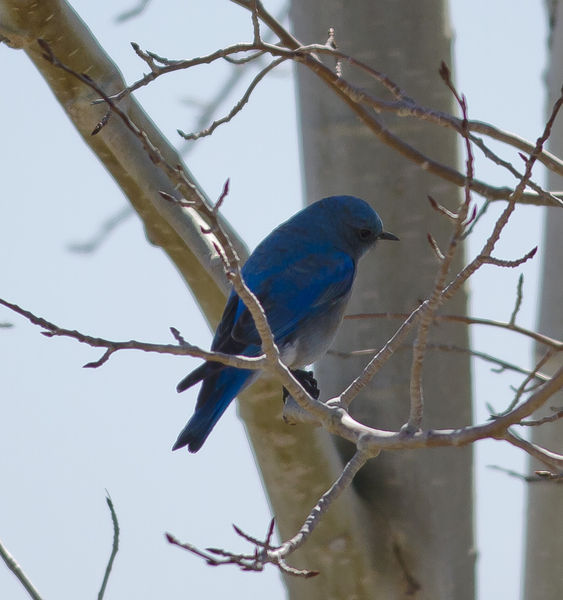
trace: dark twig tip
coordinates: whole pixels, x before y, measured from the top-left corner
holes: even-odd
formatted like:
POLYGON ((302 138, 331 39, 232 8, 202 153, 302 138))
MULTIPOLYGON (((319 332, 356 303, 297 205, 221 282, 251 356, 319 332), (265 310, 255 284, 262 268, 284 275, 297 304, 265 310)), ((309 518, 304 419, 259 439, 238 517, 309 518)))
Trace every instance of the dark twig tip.
POLYGON ((97 368, 101 366, 108 361, 108 360, 115 350, 111 348, 108 348, 101 358, 99 360, 87 363, 88 364, 83 365, 83 368, 97 368))
POLYGON ((467 227, 472 224, 475 220, 477 216, 477 206, 473 204, 473 208, 470 216, 467 220, 464 226, 467 227))
POLYGON ((181 334, 178 329, 174 327, 170 327, 170 330, 173 336, 176 340, 181 346, 188 346, 188 344, 181 334))
POLYGON ((446 63, 443 61, 441 61, 440 70, 439 68, 439 73, 441 77, 444 81, 445 83, 449 84, 451 79, 450 74, 450 70, 446 63))

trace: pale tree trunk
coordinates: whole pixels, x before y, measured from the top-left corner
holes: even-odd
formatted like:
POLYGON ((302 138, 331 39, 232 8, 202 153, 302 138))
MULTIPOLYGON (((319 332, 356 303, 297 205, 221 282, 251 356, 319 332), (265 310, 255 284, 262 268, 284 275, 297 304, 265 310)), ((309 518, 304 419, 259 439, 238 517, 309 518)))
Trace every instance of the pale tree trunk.
MULTIPOLYGON (((348 313, 410 311, 431 291, 437 264, 426 238, 429 231, 442 242, 448 238, 451 226, 429 208, 427 194, 452 208, 459 199, 459 191, 430 175, 381 144, 344 105, 308 72, 298 68, 298 80, 304 178, 307 202, 338 193, 357 195, 369 201, 380 213, 387 229, 401 237, 400 243, 383 242, 364 260, 348 313)), ((411 598, 464 600, 474 598, 474 570, 472 448, 464 447, 405 453, 386 453, 371 461, 358 475, 353 487, 363 509, 357 515, 369 539, 371 575, 376 587, 362 598, 379 599, 411 598)), ((294 34, 304 44, 325 42, 329 26, 334 28, 339 49, 385 73, 421 104, 454 113, 451 95, 438 77, 440 61, 450 62, 451 33, 444 0, 349 2, 338 0, 299 0, 291 3, 294 34)), ((425 386, 425 428, 465 426, 471 422, 470 369, 468 357, 436 352, 427 355, 425 386)), ((368 390, 352 404, 352 415, 368 425, 397 430, 408 419, 410 354, 406 349, 396 354, 368 390)), ((455 135, 444 129, 426 127, 420 120, 386 118, 384 122, 403 138, 436 160, 455 166, 457 149, 455 135)), ((333 347, 339 351, 380 347, 399 323, 382 320, 345 322, 333 347)), ((315 367, 324 398, 338 394, 361 370, 368 358, 345 358, 329 355, 315 367)), ((441 331, 432 341, 468 347, 467 331, 461 327, 441 331)), ((345 63, 343 76, 381 96, 381 89, 345 63)), ((460 293, 448 306, 448 313, 465 314, 467 297, 460 293)), ((349 458, 351 450, 346 443, 335 440, 342 457, 349 458)), ((463 265, 459 256, 455 269, 463 265)))
MULTIPOLYGON (((524 599, 529 600, 560 600, 563 596, 563 571, 560 566, 563 553, 563 487, 550 482, 529 484, 528 493, 524 599)), ((548 333, 550 337, 557 339, 563 338, 563 279, 562 275, 563 253, 562 235, 563 229, 563 211, 559 208, 546 208, 542 259, 543 263, 540 288, 540 301, 538 309, 538 324, 540 333, 548 333)), ((563 79, 563 6, 560 2, 550 3, 553 13, 548 73, 547 113, 549 113, 554 100, 559 96, 563 79)), ((557 453, 563 452, 563 422, 559 421, 545 426, 532 428, 532 441, 557 453)), ((563 123, 560 118, 556 123, 549 143, 551 152, 559 156, 563 155, 563 123)), ((563 392, 552 398, 537 416, 550 414, 549 406, 563 406, 563 392)), ((542 371, 552 374, 562 365, 563 357, 560 352, 542 371)), ((547 188, 563 189, 563 178, 549 172, 547 188)), ((545 466, 531 459, 530 470, 545 469, 545 466)), ((537 347, 538 360, 546 349, 537 347)))

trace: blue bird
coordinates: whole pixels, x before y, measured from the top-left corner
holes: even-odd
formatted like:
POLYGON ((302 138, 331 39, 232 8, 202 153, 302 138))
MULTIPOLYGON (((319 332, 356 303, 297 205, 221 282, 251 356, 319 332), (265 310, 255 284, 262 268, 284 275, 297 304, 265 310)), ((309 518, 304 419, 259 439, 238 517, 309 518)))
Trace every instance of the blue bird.
MULTIPOLYGON (((333 196, 321 200, 302 210, 271 232, 257 247, 242 268, 242 275, 247 285, 261 302, 283 361, 292 370, 311 364, 322 356, 331 344, 342 319, 356 273, 358 260, 378 239, 399 240, 396 236, 383 230, 382 222, 377 213, 364 200, 351 196, 333 196)), ((198 451, 232 400, 258 377, 260 372, 227 366, 217 362, 207 361, 182 380, 176 388, 179 393, 203 380, 194 413, 174 444, 173 451, 187 445, 190 452, 198 451)), ((236 293, 231 291, 210 350, 234 355, 257 356, 261 354, 261 342, 251 315, 236 293)))

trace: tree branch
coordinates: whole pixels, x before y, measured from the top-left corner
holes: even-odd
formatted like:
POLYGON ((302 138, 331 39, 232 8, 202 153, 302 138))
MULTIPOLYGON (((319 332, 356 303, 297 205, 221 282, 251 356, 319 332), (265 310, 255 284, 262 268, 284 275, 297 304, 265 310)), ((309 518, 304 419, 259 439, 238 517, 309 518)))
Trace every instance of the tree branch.
POLYGON ((8 551, 0 540, 0 557, 2 558, 9 569, 17 578, 25 589, 32 600, 43 600, 39 593, 16 561, 8 551))
POLYGON ((98 596, 98 600, 103 600, 104 594, 112 569, 114 560, 119 549, 119 526, 117 516, 109 493, 106 497, 106 502, 110 511, 111 515, 113 530, 113 538, 112 549, 104 574, 104 576, 98 596))

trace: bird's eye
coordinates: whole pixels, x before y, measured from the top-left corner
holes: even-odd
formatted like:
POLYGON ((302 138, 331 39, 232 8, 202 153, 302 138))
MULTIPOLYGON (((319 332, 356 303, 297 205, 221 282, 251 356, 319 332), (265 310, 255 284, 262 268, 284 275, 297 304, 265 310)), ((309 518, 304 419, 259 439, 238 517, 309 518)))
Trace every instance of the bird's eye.
POLYGON ((369 240, 372 236, 372 231, 369 229, 364 228, 359 230, 358 234, 360 239, 364 241, 365 241, 369 240))

